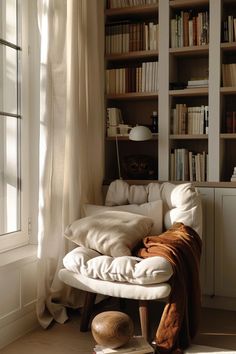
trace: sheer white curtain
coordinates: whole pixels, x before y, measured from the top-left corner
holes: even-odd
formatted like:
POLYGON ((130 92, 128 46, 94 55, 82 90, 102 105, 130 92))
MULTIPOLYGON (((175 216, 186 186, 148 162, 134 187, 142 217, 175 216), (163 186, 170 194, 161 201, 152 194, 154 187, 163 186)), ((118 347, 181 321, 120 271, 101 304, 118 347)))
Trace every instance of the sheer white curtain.
POLYGON ((65 321, 67 317, 64 305, 77 306, 81 300, 80 295, 74 296, 59 280, 57 276, 58 271, 62 266, 62 258, 68 250, 67 242, 63 234, 67 224, 80 217, 80 209, 83 202, 101 203, 101 190, 104 164, 103 157, 103 137, 104 125, 103 88, 103 0, 38 0, 38 14, 41 42, 40 81, 40 178, 39 205, 39 274, 37 310, 39 321, 43 327, 47 327, 53 319, 61 323, 65 321))

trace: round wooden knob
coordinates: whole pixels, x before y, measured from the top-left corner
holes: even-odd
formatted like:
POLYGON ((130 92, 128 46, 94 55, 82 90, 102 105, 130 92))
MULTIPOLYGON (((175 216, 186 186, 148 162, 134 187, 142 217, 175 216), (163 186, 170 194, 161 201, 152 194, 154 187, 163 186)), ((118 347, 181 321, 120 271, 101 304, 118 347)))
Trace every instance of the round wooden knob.
POLYGON ((117 348, 123 345, 128 342, 133 335, 134 331, 134 327, 133 322, 130 317, 126 314, 118 311, 105 311, 95 316, 91 324, 91 331, 93 336, 95 340, 99 345, 111 348, 117 348))

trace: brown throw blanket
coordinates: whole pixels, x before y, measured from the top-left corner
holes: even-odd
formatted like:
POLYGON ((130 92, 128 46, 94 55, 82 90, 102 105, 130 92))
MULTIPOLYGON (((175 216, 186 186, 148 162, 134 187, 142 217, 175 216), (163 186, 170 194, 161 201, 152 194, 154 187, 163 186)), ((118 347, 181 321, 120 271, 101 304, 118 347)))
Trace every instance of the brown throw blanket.
POLYGON ((167 259, 172 265, 174 273, 170 280, 172 290, 169 296, 169 300, 164 309, 156 334, 156 353, 183 353, 183 349, 186 349, 190 344, 197 331, 199 323, 201 301, 200 294, 199 268, 202 243, 200 238, 196 232, 191 228, 181 223, 175 223, 169 230, 158 236, 148 236, 143 240, 143 244, 135 249, 135 254, 144 258, 155 256, 161 256, 167 259))

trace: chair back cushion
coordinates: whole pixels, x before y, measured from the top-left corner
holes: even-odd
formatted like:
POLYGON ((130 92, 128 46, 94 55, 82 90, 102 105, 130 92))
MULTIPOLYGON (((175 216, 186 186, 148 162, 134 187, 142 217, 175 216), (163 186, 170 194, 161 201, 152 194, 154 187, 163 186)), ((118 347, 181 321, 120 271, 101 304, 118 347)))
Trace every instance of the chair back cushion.
POLYGON ((189 182, 176 185, 170 182, 156 183, 150 183, 146 185, 129 185, 126 181, 120 180, 114 180, 109 186, 105 200, 105 205, 109 207, 126 204, 140 204, 152 202, 156 200, 162 200, 163 204, 163 229, 165 230, 171 227, 174 222, 182 222, 186 225, 191 227, 198 233, 201 238, 202 234, 202 212, 200 195, 196 188, 189 182))

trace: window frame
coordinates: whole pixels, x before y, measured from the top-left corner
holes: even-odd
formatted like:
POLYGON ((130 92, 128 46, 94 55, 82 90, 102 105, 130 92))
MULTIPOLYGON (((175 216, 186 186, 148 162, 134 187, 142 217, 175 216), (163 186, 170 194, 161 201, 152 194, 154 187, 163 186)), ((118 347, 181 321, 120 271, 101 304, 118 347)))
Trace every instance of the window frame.
POLYGON ((21 34, 20 46, 21 46, 20 60, 18 60, 18 94, 20 94, 20 99, 18 103, 20 107, 21 122, 20 137, 20 230, 15 232, 4 234, 0 236, 0 253, 17 247, 27 245, 29 241, 30 232, 29 227, 29 37, 28 33, 29 25, 29 21, 28 0, 17 0, 18 4, 18 13, 20 24, 21 24, 18 30, 21 34))

